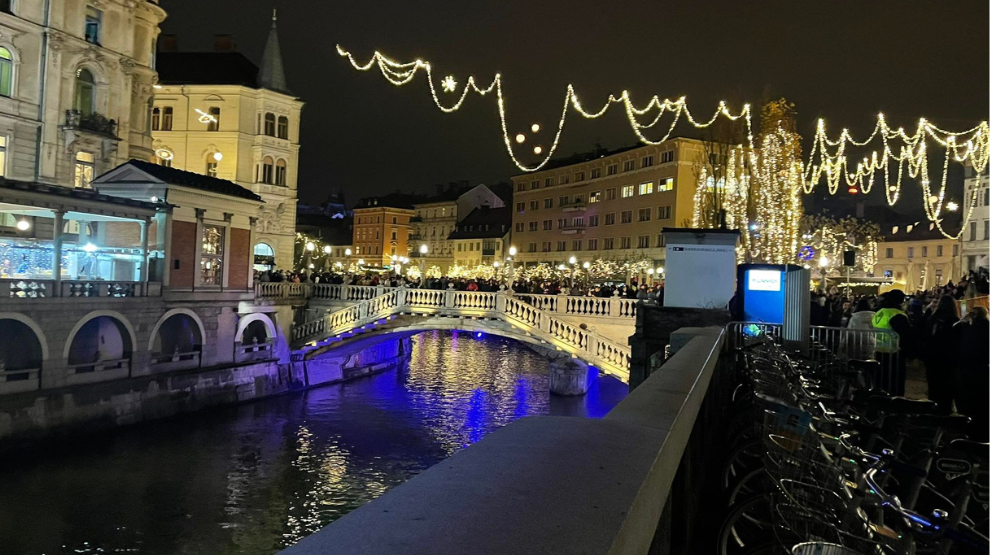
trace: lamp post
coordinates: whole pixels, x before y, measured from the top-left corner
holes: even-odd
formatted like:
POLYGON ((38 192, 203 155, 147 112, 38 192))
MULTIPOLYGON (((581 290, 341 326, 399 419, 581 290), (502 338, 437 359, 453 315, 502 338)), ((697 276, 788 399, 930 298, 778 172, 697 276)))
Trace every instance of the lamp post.
POLYGON ((332 247, 328 245, 323 248, 325 256, 325 272, 329 272, 331 265, 330 256, 332 252, 332 247))
POLYGON ((425 259, 429 249, 425 243, 420 245, 419 249, 420 257, 420 266, 421 280, 425 280, 425 259))
POLYGON ((577 265, 577 261, 576 257, 572 255, 568 260, 570 267, 570 289, 574 289, 574 276, 577 265))
POLYGON ((586 289, 590 288, 590 274, 589 269, 590 271, 591 262, 586 261, 582 264, 582 268, 585 270, 585 274, 586 289))
POLYGON ((307 268, 311 268, 313 266, 312 261, 312 254, 315 249, 315 244, 311 241, 306 243, 305 247, 307 252, 306 258, 306 262, 305 264, 307 268))
POLYGON ((352 254, 352 250, 350 248, 346 248, 344 252, 347 262, 347 272, 349 276, 351 274, 350 269, 350 258, 352 254))

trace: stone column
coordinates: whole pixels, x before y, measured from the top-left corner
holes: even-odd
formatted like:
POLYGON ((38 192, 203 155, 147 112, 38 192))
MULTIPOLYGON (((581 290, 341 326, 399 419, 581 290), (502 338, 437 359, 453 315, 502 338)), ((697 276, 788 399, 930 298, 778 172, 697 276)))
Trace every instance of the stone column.
POLYGON ((247 289, 250 290, 254 289, 253 277, 254 265, 254 230, 258 220, 258 217, 249 217, 249 242, 247 284, 247 289))
POLYGON ((232 223, 233 213, 223 213, 225 225, 224 229, 223 244, 221 278, 221 290, 226 289, 229 285, 229 278, 231 262, 230 257, 230 253, 231 237, 233 228, 232 223))
POLYGON ((149 218, 145 218, 140 223, 141 255, 140 280, 144 295, 147 295, 147 286, 150 276, 148 251, 150 224, 149 218))
POLYGON ((589 387, 589 367, 580 360, 572 358, 561 358, 550 363, 550 391, 554 394, 564 396, 577 396, 586 394, 589 387))
POLYGON ((64 219, 65 210, 54 210, 53 235, 53 290, 51 296, 61 296, 61 267, 64 219))

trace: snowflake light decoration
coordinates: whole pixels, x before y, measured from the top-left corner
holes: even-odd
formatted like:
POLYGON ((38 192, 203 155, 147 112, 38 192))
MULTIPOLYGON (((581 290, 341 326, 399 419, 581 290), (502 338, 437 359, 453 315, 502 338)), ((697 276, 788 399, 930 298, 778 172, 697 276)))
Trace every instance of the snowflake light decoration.
POLYGON ((452 75, 447 75, 444 79, 442 83, 442 87, 444 91, 450 93, 456 90, 457 83, 452 75))

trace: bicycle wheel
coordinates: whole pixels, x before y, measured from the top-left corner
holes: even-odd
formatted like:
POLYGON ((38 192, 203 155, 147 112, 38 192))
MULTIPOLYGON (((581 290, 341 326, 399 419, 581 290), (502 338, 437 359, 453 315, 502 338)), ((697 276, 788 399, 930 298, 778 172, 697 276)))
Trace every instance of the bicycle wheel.
POLYGON ((772 513, 769 496, 757 495, 741 501, 732 508, 724 520, 718 536, 718 555, 742 555, 753 549, 773 542, 774 538, 773 532, 772 513))
POLYGON ((762 442, 759 438, 755 438, 740 444, 733 449, 729 454, 723 466, 721 487, 725 492, 742 477, 754 469, 762 467, 763 463, 762 460, 763 446, 762 442))
POLYGON ((759 494, 765 494, 770 492, 773 484, 769 476, 766 472, 765 468, 759 467, 744 475, 731 486, 728 491, 726 507, 731 507, 738 501, 759 494))

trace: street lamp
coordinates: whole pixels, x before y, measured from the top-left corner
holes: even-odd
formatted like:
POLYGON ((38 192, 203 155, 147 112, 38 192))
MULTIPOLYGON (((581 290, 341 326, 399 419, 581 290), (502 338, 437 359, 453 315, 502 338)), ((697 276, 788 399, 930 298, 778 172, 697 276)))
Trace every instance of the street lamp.
POLYGON ((331 263, 330 262, 330 255, 332 252, 332 246, 326 245, 323 249, 325 256, 325 271, 329 271, 331 263))
POLYGON ((582 267, 585 271, 585 275, 586 289, 590 288, 590 274, 589 270, 592 263, 586 261, 582 264, 582 267))
POLYGON ((345 256, 349 256, 348 257, 352 255, 352 251, 350 248, 346 248, 348 249, 345 249, 345 256))
POLYGON ((313 268, 312 259, 312 254, 315 249, 315 244, 311 241, 306 243, 305 247, 307 252, 306 261, 306 268, 313 268))
POLYGON ((429 249, 425 243, 420 245, 419 250, 421 256, 420 261, 420 268, 421 280, 425 279, 425 259, 429 249))

